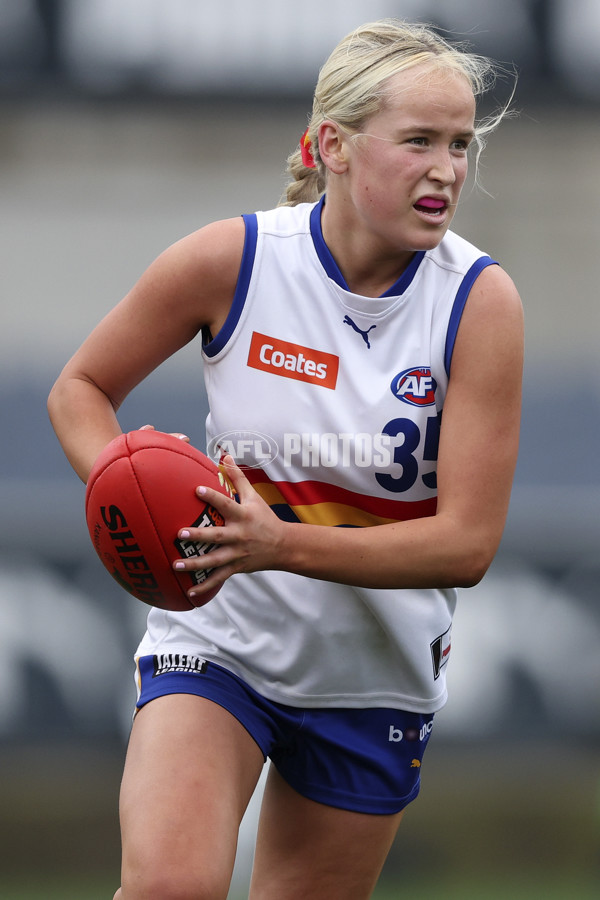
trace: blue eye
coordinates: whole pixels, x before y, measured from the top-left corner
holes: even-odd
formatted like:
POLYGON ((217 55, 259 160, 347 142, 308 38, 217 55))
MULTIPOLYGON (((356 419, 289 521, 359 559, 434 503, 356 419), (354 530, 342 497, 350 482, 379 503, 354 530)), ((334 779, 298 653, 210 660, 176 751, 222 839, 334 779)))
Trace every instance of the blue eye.
POLYGON ((466 139, 459 139, 452 142, 451 147, 454 150, 463 151, 467 151, 471 142, 470 140, 466 139))

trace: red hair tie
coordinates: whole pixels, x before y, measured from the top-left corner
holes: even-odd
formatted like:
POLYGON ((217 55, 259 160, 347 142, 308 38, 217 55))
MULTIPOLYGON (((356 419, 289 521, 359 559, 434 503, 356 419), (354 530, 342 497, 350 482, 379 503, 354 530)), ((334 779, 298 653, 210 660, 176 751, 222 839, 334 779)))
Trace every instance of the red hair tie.
POLYGON ((312 143, 308 135, 308 127, 300 139, 300 148, 302 161, 305 167, 312 168, 316 168, 316 165, 314 157, 312 153, 312 143))

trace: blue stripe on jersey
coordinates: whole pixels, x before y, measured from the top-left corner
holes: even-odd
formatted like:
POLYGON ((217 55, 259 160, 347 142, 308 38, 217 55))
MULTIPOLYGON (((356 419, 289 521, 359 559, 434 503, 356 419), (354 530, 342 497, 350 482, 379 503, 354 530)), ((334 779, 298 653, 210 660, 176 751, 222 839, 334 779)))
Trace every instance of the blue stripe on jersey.
POLYGON ((444 360, 444 364, 446 372, 449 376, 453 351, 459 325, 461 320, 465 305, 472 287, 476 279, 483 269, 491 265, 499 264, 489 256, 482 256, 473 264, 464 277, 456 295, 450 317, 446 339, 444 360))
MULTIPOLYGON (((343 276, 323 237, 321 226, 321 214, 325 200, 325 194, 310 213, 310 228, 316 252, 328 276, 343 289, 352 293, 343 276)), ((403 294, 411 283, 426 252, 420 251, 415 253, 408 266, 397 281, 380 296, 382 297, 394 297, 403 294)))
POLYGON ((246 226, 244 246, 241 264, 232 305, 222 329, 212 340, 203 346, 203 352, 209 357, 213 357, 222 350, 233 333, 243 310, 252 273, 256 252, 258 232, 257 214, 244 214, 242 217, 246 226))

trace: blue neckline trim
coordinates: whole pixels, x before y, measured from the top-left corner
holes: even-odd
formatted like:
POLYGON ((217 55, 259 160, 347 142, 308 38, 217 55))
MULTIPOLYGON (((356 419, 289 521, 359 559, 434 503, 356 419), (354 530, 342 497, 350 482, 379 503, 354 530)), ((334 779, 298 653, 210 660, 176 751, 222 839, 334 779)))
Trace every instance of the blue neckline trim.
POLYGON ((447 375, 449 376, 455 341, 465 305, 474 282, 483 269, 491 265, 499 264, 488 255, 478 258, 465 275, 457 292, 450 316, 446 338, 444 360, 444 365, 447 375))
POLYGON ((256 252, 258 233, 258 223, 256 214, 244 214, 242 217, 245 223, 245 237, 241 264, 232 305, 224 325, 216 336, 203 345, 203 353, 210 358, 216 356, 224 347, 230 338, 237 325, 243 310, 252 273, 256 252))
MULTIPOLYGON (((314 246, 320 261, 327 275, 344 290, 352 293, 343 276, 323 237, 321 225, 321 215, 325 200, 324 194, 310 213, 310 228, 314 246)), ((414 255, 409 264, 398 280, 387 290, 382 294, 381 298, 398 296, 404 293, 413 281, 421 262, 425 255, 425 251, 417 251, 414 255)))

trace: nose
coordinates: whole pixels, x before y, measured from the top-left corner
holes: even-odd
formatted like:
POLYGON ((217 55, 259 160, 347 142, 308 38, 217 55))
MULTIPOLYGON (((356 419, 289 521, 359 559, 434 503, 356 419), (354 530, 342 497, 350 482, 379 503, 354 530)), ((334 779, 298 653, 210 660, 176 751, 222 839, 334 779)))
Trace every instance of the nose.
POLYGON ((431 160, 430 173, 430 178, 444 185, 451 185, 456 181, 457 175, 452 156, 448 150, 440 148, 435 154, 431 160))

